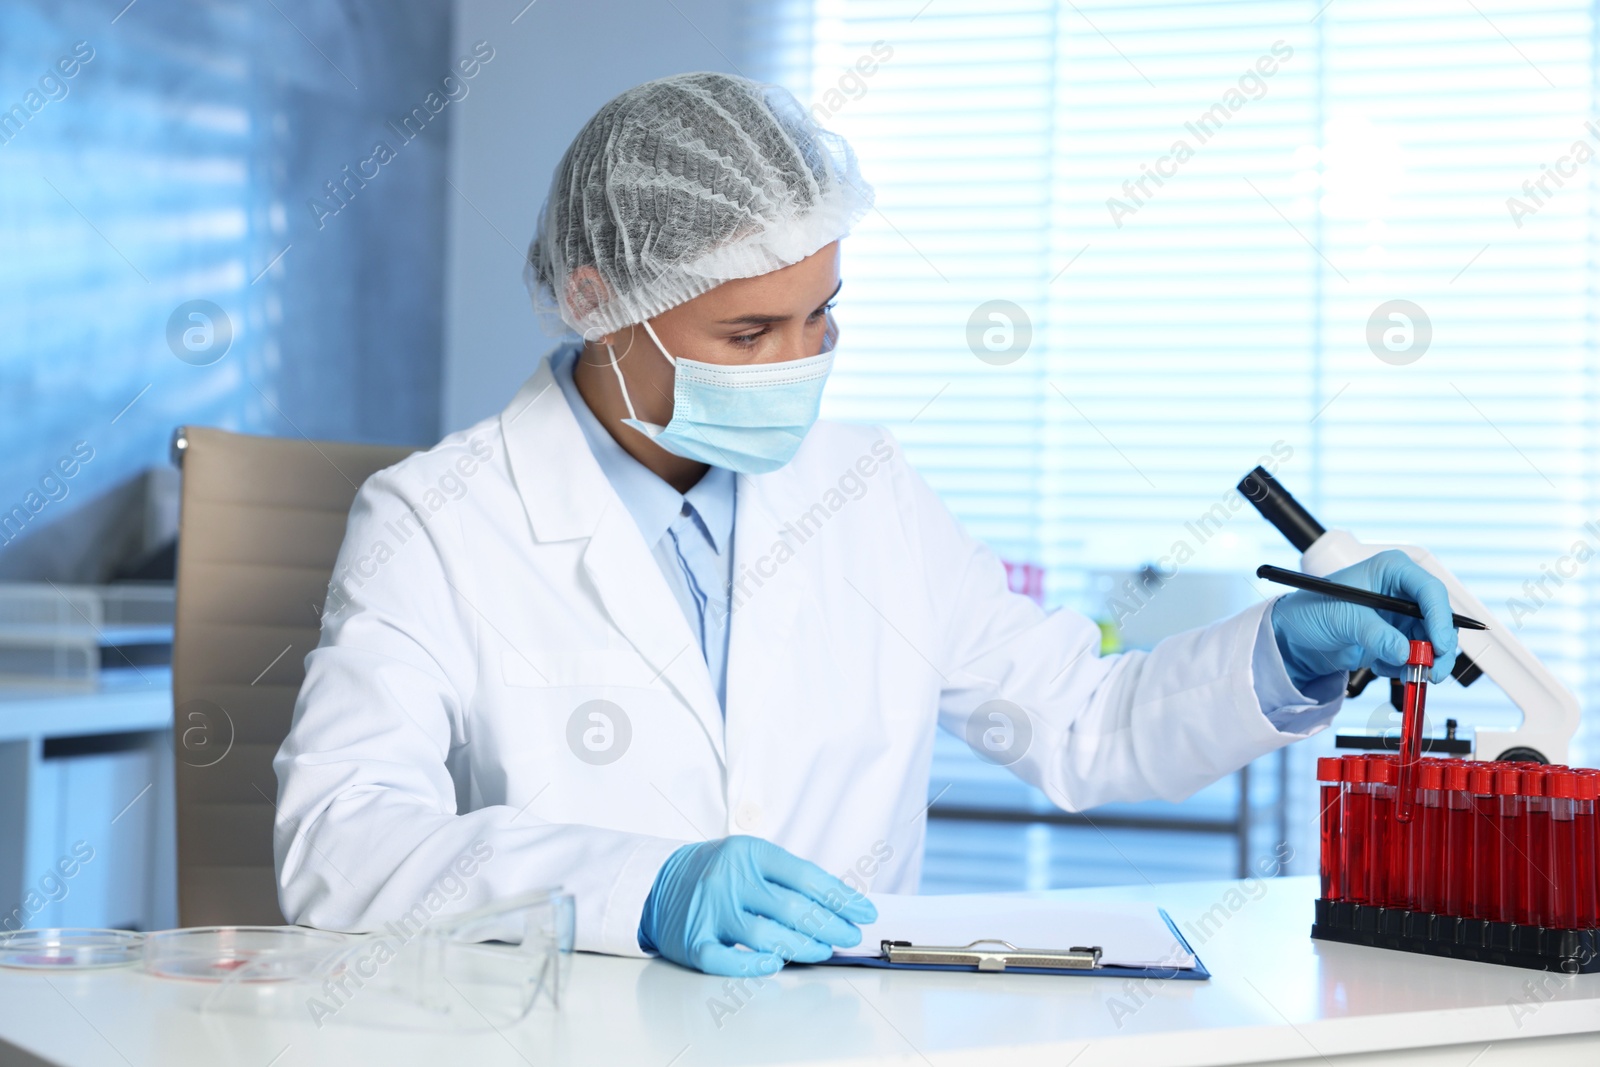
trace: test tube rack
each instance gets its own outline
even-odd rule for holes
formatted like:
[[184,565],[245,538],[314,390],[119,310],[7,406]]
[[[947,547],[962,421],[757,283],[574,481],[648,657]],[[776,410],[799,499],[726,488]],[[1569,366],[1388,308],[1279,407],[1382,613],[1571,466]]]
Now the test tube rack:
[[1321,884],[1312,938],[1571,974],[1600,972],[1600,886],[1596,868],[1600,837],[1595,808],[1600,797],[1600,771],[1534,763],[1422,758],[1414,769],[1413,806],[1407,822],[1396,818],[1400,757],[1389,753],[1319,758]]

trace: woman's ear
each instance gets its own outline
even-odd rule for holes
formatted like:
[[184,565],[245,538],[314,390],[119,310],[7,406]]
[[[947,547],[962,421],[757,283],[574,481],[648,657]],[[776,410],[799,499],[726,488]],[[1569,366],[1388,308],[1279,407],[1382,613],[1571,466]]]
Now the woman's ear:
[[603,332],[597,327],[592,327],[584,332],[583,338],[586,343],[614,349],[619,362],[627,356],[631,350],[638,327],[634,324],[615,331]]
[[609,288],[593,265],[582,265],[572,271],[565,282],[565,297],[574,317],[583,318],[598,309],[610,296]]

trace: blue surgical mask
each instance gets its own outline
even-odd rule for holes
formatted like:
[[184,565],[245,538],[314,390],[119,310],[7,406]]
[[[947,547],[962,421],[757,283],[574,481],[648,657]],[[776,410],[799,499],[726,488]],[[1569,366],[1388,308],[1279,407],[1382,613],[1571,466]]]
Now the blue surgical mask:
[[607,347],[630,417],[623,421],[675,455],[746,474],[761,474],[779,469],[791,460],[819,414],[821,394],[833,362],[833,346],[838,333],[830,314],[822,354],[778,363],[726,366],[672,357],[647,321],[642,324],[658,349],[675,368],[673,416],[665,427],[637,418],[613,348]]

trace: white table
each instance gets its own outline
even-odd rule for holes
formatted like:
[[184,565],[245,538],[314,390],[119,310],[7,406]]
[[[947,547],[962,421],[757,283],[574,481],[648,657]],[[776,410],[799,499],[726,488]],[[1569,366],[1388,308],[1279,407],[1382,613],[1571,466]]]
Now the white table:
[[[398,1011],[388,1028],[331,1020],[319,1031],[308,1017],[270,1020],[199,1013],[194,1007],[197,985],[154,979],[130,969],[78,975],[0,971],[0,1063],[260,1066],[355,1063],[504,1065],[609,1064],[671,1067],[718,1064],[989,1064],[1087,1067],[1308,1060],[1313,1063],[1541,1064],[1600,1063],[1600,975],[1570,977],[1313,941],[1308,936],[1314,880],[1293,879],[1064,891],[1069,899],[1152,899],[1167,908],[1215,976],[1208,982],[885,971],[861,968],[790,968],[755,991],[719,1027],[708,1002],[733,1003],[723,982],[663,963],[578,954],[560,1011],[542,1005],[516,1028],[450,1035],[407,1032],[413,1019]],[[1210,911],[1214,924],[1209,938],[1195,937],[1188,926]]]

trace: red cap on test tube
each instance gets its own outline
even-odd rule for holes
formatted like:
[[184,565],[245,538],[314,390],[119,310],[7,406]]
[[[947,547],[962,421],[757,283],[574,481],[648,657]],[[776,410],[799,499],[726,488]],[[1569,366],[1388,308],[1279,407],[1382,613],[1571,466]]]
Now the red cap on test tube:
[[1417,665],[1431,667],[1434,663],[1434,654],[1431,642],[1424,640],[1411,640],[1410,644],[1408,665]]
[[1341,761],[1344,765],[1343,780],[1350,783],[1367,783],[1366,764],[1366,758],[1359,755],[1341,757]]

